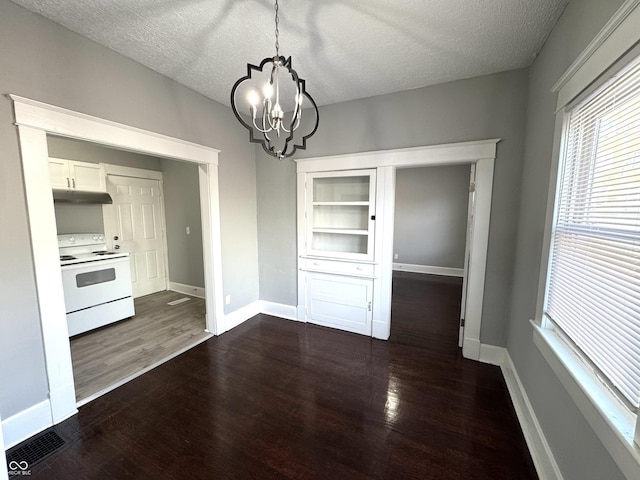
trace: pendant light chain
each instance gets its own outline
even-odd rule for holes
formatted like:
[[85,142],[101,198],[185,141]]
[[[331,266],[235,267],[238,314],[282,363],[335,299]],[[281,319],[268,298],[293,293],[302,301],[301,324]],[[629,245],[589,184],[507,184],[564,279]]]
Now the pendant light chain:
[[275,3],[275,40],[276,56],[279,56],[279,17],[278,13],[279,9],[278,0],[276,0]]

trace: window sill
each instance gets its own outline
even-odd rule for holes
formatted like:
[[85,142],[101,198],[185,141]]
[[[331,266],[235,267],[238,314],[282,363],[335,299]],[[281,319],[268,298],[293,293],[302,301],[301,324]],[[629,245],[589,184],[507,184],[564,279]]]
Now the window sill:
[[567,391],[578,408],[621,470],[627,478],[640,478],[640,447],[634,443],[636,416],[623,406],[617,398],[610,392],[584,364],[575,352],[551,329],[541,327],[532,321],[534,343]]

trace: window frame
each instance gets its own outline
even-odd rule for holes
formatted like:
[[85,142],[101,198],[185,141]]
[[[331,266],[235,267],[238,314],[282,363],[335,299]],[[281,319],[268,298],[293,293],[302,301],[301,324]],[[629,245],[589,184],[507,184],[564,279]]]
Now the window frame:
[[597,375],[595,371],[578,349],[573,347],[563,338],[564,334],[543,314],[549,280],[553,230],[556,220],[556,202],[560,186],[559,169],[566,152],[566,142],[571,109],[616,73],[640,55],[640,31],[636,28],[640,21],[640,0],[627,0],[553,87],[552,92],[558,94],[554,133],[553,154],[550,168],[549,187],[535,318],[532,322],[534,343],[567,391],[574,402],[623,473],[629,478],[640,478],[640,417],[630,411]]

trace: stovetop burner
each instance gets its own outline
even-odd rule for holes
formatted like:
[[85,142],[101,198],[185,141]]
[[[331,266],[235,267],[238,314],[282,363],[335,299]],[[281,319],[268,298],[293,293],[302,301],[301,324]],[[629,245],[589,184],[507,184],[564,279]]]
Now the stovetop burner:
[[62,261],[73,260],[77,258],[77,257],[70,255],[60,255],[60,261]]

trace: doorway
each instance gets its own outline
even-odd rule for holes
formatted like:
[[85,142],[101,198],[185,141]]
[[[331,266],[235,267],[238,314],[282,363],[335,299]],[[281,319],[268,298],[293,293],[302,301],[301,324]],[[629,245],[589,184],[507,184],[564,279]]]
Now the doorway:
[[[469,254],[469,231],[472,226],[474,165],[456,165],[402,168],[396,169],[392,304],[401,305],[424,302],[423,308],[418,308],[413,316],[406,315],[402,317],[406,323],[399,327],[393,317],[391,325],[391,336],[400,332],[416,331],[416,338],[424,338],[422,332],[433,331],[436,335],[439,331],[452,329],[458,331],[458,346],[462,347],[467,269]],[[451,325],[443,325],[444,319],[438,312],[444,311],[444,306],[448,308],[446,319]],[[411,293],[420,291],[420,295],[412,298]],[[451,308],[457,309],[456,315],[451,315]],[[442,305],[438,305],[438,298],[442,299]]]
[[[375,275],[373,289],[373,316],[371,334],[374,338],[386,340],[390,334],[393,266],[393,242],[396,168],[465,164],[475,166],[474,201],[474,213],[470,230],[469,247],[470,254],[467,271],[464,339],[462,347],[464,358],[479,360],[481,348],[480,335],[483,305],[493,182],[493,175],[498,139],[484,140],[399,149],[303,159],[297,161],[298,195],[298,252],[304,252],[306,237],[304,213],[305,179],[309,173],[370,169],[376,167],[376,203],[374,253]],[[305,319],[306,298],[303,278],[299,273],[298,286],[298,319]]]
[[51,414],[51,423],[55,424],[77,412],[69,340],[67,333],[62,281],[59,266],[53,198],[49,184],[47,134],[59,135],[140,153],[195,163],[198,165],[204,251],[206,318],[207,327],[214,335],[223,329],[219,323],[223,320],[222,281],[220,240],[220,219],[218,193],[218,150],[121,124],[78,113],[21,97],[9,95],[14,104],[15,121],[18,129],[23,168],[35,278],[41,322],[49,388],[49,403]]

